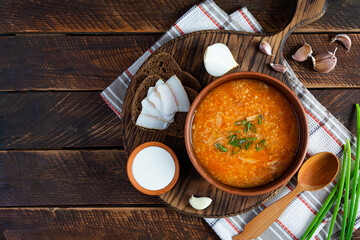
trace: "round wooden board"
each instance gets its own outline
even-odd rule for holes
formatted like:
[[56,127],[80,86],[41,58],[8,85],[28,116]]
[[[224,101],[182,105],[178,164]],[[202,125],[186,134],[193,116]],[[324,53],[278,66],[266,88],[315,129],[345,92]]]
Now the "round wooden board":
[[[302,23],[312,21],[320,17],[324,12],[325,0],[317,0],[315,1],[299,1],[296,12],[293,19],[283,31],[273,35],[259,35],[227,31],[201,31],[181,36],[165,44],[152,54],[148,60],[152,57],[161,52],[166,52],[170,54],[180,66],[182,70],[189,72],[200,81],[202,88],[215,79],[217,79],[207,74],[203,64],[203,57],[206,47],[215,43],[223,43],[228,46],[239,66],[230,72],[245,71],[252,71],[261,72],[272,76],[286,83],[288,81],[286,75],[278,73],[272,70],[269,65],[270,62],[282,63],[282,47],[284,40],[291,30]],[[280,189],[275,190],[268,193],[256,196],[247,197],[235,195],[217,189],[204,180],[196,171],[192,165],[187,155],[183,138],[178,138],[167,136],[157,132],[144,131],[134,125],[131,120],[131,104],[134,97],[134,84],[130,83],[124,102],[123,111],[124,146],[128,155],[140,144],[150,141],[158,141],[164,143],[174,150],[178,157],[180,165],[180,176],[176,185],[168,192],[159,196],[162,201],[180,212],[192,215],[204,217],[224,217],[246,212],[260,205],[277,193]],[[206,196],[213,199],[212,204],[204,210],[198,211],[194,209],[189,205],[188,201],[191,195],[202,196]],[[274,56],[268,56],[263,54],[258,50],[258,46],[261,41],[266,41],[270,43],[273,50]]]
[[[260,205],[277,193],[279,190],[256,196],[248,197],[239,196],[222,191],[214,187],[204,180],[196,171],[192,165],[187,155],[183,138],[178,138],[164,135],[159,133],[144,131],[134,125],[131,119],[131,104],[134,97],[133,84],[130,84],[124,103],[123,110],[124,138],[124,145],[128,155],[132,150],[142,143],[150,141],[158,141],[164,143],[174,150],[178,157],[181,166],[179,179],[175,187],[168,192],[159,196],[165,203],[179,211],[189,214],[205,217],[222,217],[242,213],[250,210]],[[244,48],[240,46],[243,39],[239,37],[239,33],[235,33],[212,31],[204,31],[183,36],[168,43],[156,51],[151,57],[153,57],[160,52],[166,52],[172,55],[175,60],[183,70],[189,72],[198,79],[203,87],[215,79],[207,74],[203,66],[202,57],[207,45],[217,42],[224,42],[229,46],[238,62],[244,62],[239,57],[244,55],[239,51]],[[188,200],[192,194],[198,196],[206,196],[213,199],[213,203],[206,209],[202,211],[198,211],[194,209],[189,205]],[[255,40],[249,45],[257,45],[260,37],[256,36],[248,36],[244,35],[243,37],[249,40]],[[256,49],[248,52],[257,53]],[[232,71],[237,71],[240,69],[236,69]]]

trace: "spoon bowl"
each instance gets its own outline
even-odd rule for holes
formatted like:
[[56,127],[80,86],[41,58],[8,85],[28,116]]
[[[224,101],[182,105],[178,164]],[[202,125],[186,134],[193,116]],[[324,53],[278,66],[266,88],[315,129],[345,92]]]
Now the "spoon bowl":
[[337,157],[333,153],[327,152],[324,152],[317,154],[307,160],[301,167],[298,174],[298,186],[303,188],[303,191],[316,191],[321,189],[325,187],[332,182],[336,175],[339,169],[339,161]]
[[333,181],[337,174],[339,169],[339,160],[333,153],[327,152],[322,152],[311,157],[302,165],[298,173],[298,184],[296,188],[287,195],[265,209],[250,222],[245,227],[243,232],[232,239],[244,240],[256,238],[264,232],[282,213],[291,202],[295,196],[304,191],[316,191],[325,187]]

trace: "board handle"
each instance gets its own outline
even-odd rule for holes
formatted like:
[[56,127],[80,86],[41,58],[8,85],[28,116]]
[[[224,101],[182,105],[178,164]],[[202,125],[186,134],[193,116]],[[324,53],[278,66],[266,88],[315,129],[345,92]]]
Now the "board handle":
[[315,21],[323,16],[326,10],[327,4],[327,0],[298,0],[297,3],[296,9],[292,19],[286,27],[280,32],[278,33],[285,32],[283,33],[289,34],[294,31],[294,29],[300,26],[308,24],[314,21]]
[[298,27],[313,22],[322,17],[326,10],[327,4],[327,0],[298,0],[295,12],[292,19],[286,27],[282,30],[276,34],[264,37],[263,40],[269,42],[271,45],[275,54],[275,60],[282,62],[282,54],[280,50],[283,49],[282,46],[289,35]]

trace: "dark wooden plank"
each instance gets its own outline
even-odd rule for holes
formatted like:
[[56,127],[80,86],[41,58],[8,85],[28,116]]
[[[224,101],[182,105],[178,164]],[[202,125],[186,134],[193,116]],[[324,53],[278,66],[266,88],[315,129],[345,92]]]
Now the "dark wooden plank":
[[[66,1],[47,0],[40,3],[28,0],[15,1],[7,0],[1,2],[0,7],[1,14],[0,19],[0,32],[4,33],[37,32],[147,32],[164,32],[182,15],[194,5],[199,3],[199,0],[167,1],[153,0],[123,1],[83,1],[79,0],[73,1]],[[255,0],[251,1],[245,0],[223,0],[216,3],[228,13],[233,12],[243,6],[247,6],[250,11],[258,20],[267,32],[273,32],[278,30],[289,20],[292,10],[295,5],[295,1],[281,0]],[[360,25],[359,13],[360,3],[356,0],[329,0],[328,9],[324,17],[315,23],[309,25],[298,30],[299,32],[348,31],[359,31]]]
[[[360,57],[357,53],[360,49],[360,34],[348,34],[352,40],[352,49],[347,54],[345,48],[338,42],[334,43],[330,43],[330,39],[336,35],[334,34],[293,34],[286,41],[283,54],[300,80],[309,88],[319,88],[350,87],[360,87],[359,69]],[[314,56],[320,53],[329,51],[333,52],[336,47],[338,47],[336,54],[338,60],[335,69],[329,73],[319,73],[314,70],[312,62],[310,58],[305,62],[299,63],[292,59],[291,56],[295,53],[298,48],[302,46],[306,42],[312,46]]]
[[[129,32],[164,32],[181,16],[194,5],[200,2],[197,0],[188,0],[180,1],[164,0],[166,1],[154,0],[122,1],[83,1],[79,0],[73,1],[62,1],[50,0],[44,1],[40,4],[29,0],[14,1],[9,0],[1,2],[0,6],[1,15],[0,22],[0,33],[11,32],[15,33],[24,32]],[[235,1],[231,0],[217,1],[220,7],[229,13],[235,11],[243,6],[247,6],[254,15],[256,16],[267,31],[272,31],[280,29],[289,18],[291,14],[292,7],[295,7],[294,1],[290,2],[287,0],[273,0],[269,1],[257,0],[252,1],[240,0]]]
[[14,240],[21,239],[63,240],[114,239],[202,239],[219,239],[209,226],[200,218],[186,216],[166,208],[107,208],[102,209],[86,208],[76,208],[64,209],[58,208],[52,209],[42,208],[28,209],[0,209],[0,235],[1,239],[10,239]]
[[66,147],[77,148],[92,147],[122,147],[122,126],[119,119],[105,103],[100,96],[100,92],[34,92],[18,93],[0,92],[0,149],[15,149],[63,148]]
[[[130,36],[32,36],[0,37],[0,51],[4,54],[0,54],[0,91],[47,90],[101,90],[107,87],[121,72],[125,70],[155,42],[159,35],[134,35]],[[349,34],[353,40],[353,47],[349,53],[345,53],[344,48],[338,43],[329,43],[329,34],[292,34],[285,43],[284,54],[302,82],[309,87],[347,87],[360,86],[360,81],[357,70],[360,57],[357,53],[359,49],[360,34]],[[291,56],[304,41],[312,45],[315,53],[332,50],[337,46],[339,47],[337,54],[338,58],[338,63],[334,71],[327,74],[321,74],[314,71],[310,60],[304,63],[298,63],[292,60]]]
[[147,196],[134,189],[128,180],[126,169],[127,158],[123,150],[50,150],[48,151],[0,151],[0,160],[1,164],[0,171],[0,206],[26,206],[89,205],[101,205],[110,204],[114,205],[161,204],[160,200],[154,196]]
[[356,115],[355,104],[360,102],[360,89],[313,89],[309,91],[336,117],[342,124],[343,124],[354,134],[356,134]]
[[0,37],[0,50],[3,54],[0,57],[0,72],[1,76],[0,85],[0,91],[33,90],[62,90],[66,89],[77,90],[101,90],[108,86],[119,75],[147,50],[159,37],[159,35],[105,36],[20,36]]

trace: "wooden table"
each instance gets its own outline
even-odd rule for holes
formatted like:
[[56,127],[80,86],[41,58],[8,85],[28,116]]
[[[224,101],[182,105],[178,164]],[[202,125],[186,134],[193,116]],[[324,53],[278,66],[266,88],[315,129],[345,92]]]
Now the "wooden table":
[[[92,1],[78,0],[67,1],[49,0],[38,1],[28,0],[2,0],[0,4],[0,149],[0,239],[205,239],[219,239],[202,219],[184,215],[166,207],[157,197],[145,196],[133,188],[128,181],[125,167],[127,159],[122,146],[122,127],[118,118],[99,96],[100,92],[157,40],[172,23],[199,0],[172,1],[168,0],[109,1],[105,0]],[[341,46],[337,52],[338,64],[332,73],[320,74],[313,71],[310,62],[299,64],[290,60],[293,69],[300,79],[326,108],[355,133],[354,103],[360,102],[360,58],[359,54],[360,34],[360,0],[329,0],[327,13],[319,20],[298,30],[290,36],[286,44],[285,55],[288,60],[292,52],[305,41],[312,45],[316,53],[331,50],[340,45],[329,43],[329,38],[337,32],[348,32],[353,41],[353,48],[347,55]],[[287,0],[218,0],[218,5],[229,13],[246,5],[267,32],[279,31],[289,19],[295,2]],[[360,240],[360,230],[353,235]]]

